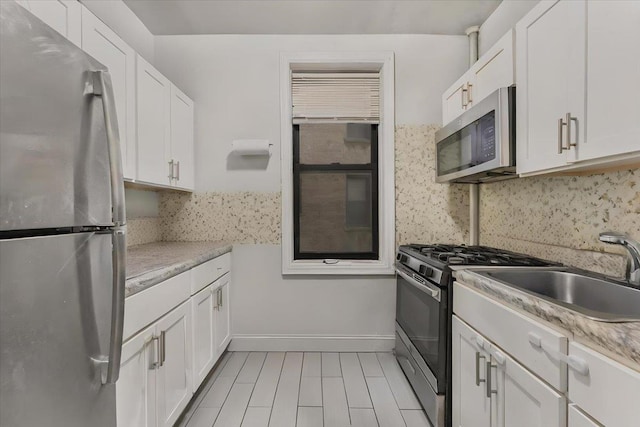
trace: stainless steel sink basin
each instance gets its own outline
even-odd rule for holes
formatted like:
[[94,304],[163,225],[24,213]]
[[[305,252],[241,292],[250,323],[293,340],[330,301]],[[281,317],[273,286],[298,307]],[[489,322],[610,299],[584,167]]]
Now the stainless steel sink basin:
[[626,286],[616,282],[587,276],[570,271],[547,270],[515,268],[503,268],[476,272],[479,274],[497,280],[507,285],[535,295],[542,298],[563,306],[595,320],[610,322],[617,322],[640,321],[640,289]]

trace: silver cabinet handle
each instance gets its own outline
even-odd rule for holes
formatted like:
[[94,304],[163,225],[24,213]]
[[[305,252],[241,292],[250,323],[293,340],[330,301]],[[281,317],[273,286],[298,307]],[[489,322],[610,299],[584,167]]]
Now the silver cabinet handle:
[[492,379],[491,374],[492,368],[497,368],[497,365],[492,364],[490,361],[486,361],[486,397],[490,399],[492,394],[497,394],[497,390],[493,390],[492,387]]
[[111,196],[112,202],[112,219],[115,225],[124,225],[126,222],[124,188],[120,143],[113,91],[110,75],[107,71],[95,71],[93,74],[93,95],[101,98],[102,101],[106,135],[108,146],[110,169]]
[[469,102],[465,102],[465,96],[466,94],[468,98],[468,89],[463,84],[461,95],[461,100],[462,108],[464,109],[467,107],[468,103]]
[[155,359],[150,368],[153,369],[158,369],[160,365],[160,344],[159,339],[157,336],[153,336],[151,340],[153,342],[155,342]]
[[180,180],[180,161],[176,161],[176,167],[177,171],[175,179],[178,181]]
[[163,366],[165,362],[166,358],[166,331],[162,331],[160,337],[160,366]]
[[223,307],[223,301],[222,288],[219,288],[218,291],[218,306],[219,308]]
[[486,357],[482,355],[478,351],[475,353],[476,369],[476,386],[480,386],[480,383],[485,382],[485,379],[480,379],[480,359],[486,360]]
[[572,117],[570,112],[569,111],[566,115],[567,137],[567,143],[566,150],[570,150],[571,147],[575,147],[578,143],[572,143],[571,140],[571,121],[575,121],[577,125],[577,119],[576,117]]
[[563,128],[565,124],[562,118],[558,119],[558,154],[562,154],[563,150],[564,150],[563,141]]
[[472,89],[473,85],[471,83],[467,83],[467,105],[471,104],[473,103],[472,94]]
[[168,176],[169,180],[171,181],[175,178],[174,173],[174,161],[173,159],[168,162],[170,172]]

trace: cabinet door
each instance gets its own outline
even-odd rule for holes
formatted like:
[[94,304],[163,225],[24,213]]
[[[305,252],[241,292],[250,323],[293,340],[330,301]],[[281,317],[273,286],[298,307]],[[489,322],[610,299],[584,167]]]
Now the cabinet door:
[[230,341],[230,298],[229,294],[230,284],[230,275],[228,274],[221,278],[218,282],[214,283],[214,289],[219,282],[219,286],[214,293],[217,294],[215,329],[216,355],[222,354]]
[[514,76],[513,47],[513,30],[509,30],[502,38],[471,67],[471,71],[474,83],[469,89],[468,97],[471,102],[476,103],[485,98],[493,92],[502,87],[509,87],[515,83]]
[[156,368],[155,363],[158,359],[157,344],[157,339],[153,339],[155,326],[151,326],[123,344],[121,362],[120,375],[116,385],[117,417],[117,426],[122,427],[156,427],[156,422]]
[[82,5],[76,0],[23,0],[18,2],[41,20],[75,44],[80,47],[81,45],[81,15]]
[[112,79],[122,156],[124,177],[130,179],[136,179],[135,114],[135,99],[136,95],[135,86],[136,52],[129,46],[106,25],[88,10],[83,7],[82,12],[82,49],[108,68]]
[[453,315],[452,328],[452,387],[453,411],[452,415],[453,427],[488,427],[490,423],[491,400],[486,397],[485,389],[486,383],[486,363],[489,359],[488,355],[478,344],[478,337],[482,343],[482,337],[457,317]]
[[190,303],[187,301],[161,319],[156,324],[156,333],[160,338],[160,366],[158,370],[157,393],[158,427],[172,427],[192,397],[191,344],[191,326]]
[[506,354],[492,349],[491,365],[487,365],[487,377],[491,376],[487,384],[487,394],[492,396],[492,426],[499,427],[565,427],[567,418],[567,405],[566,398],[547,385]]
[[581,411],[578,406],[574,404],[570,404],[568,407],[569,414],[568,417],[568,427],[602,427],[602,425],[594,421]]
[[577,146],[579,159],[583,160],[640,151],[640,103],[638,99],[640,92],[640,59],[638,44],[640,37],[640,1],[587,1],[587,116],[585,141]]
[[192,321],[193,365],[193,389],[196,390],[200,385],[215,363],[214,342],[215,338],[214,331],[214,313],[215,293],[211,285],[205,288],[191,298]]
[[194,106],[193,101],[176,87],[171,84],[171,157],[175,163],[176,176],[175,185],[182,188],[190,189],[194,189]]
[[584,86],[585,0],[569,1],[542,1],[516,25],[516,78],[518,91],[516,99],[517,129],[517,173],[528,173],[566,165],[568,161],[575,160],[576,149],[560,150],[559,145],[567,146],[567,126],[559,126],[569,112],[576,120],[570,120],[572,142],[583,139],[584,119]]
[[169,163],[170,157],[170,111],[171,83],[160,73],[139,55],[137,55],[136,84],[137,138],[138,153],[137,160],[137,170],[138,180],[153,184],[172,185],[172,168]]
[[467,87],[467,82],[464,77],[459,80],[444,93],[442,103],[443,101],[443,127],[464,112],[466,107]]

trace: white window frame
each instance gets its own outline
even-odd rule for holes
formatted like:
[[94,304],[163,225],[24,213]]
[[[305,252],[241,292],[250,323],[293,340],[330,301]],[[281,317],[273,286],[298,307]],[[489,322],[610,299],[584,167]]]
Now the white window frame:
[[[280,74],[281,118],[281,172],[282,194],[282,274],[337,275],[387,275],[394,274],[395,249],[395,160],[394,149],[395,141],[394,86],[395,76],[393,52],[302,52],[302,53],[281,53]],[[381,82],[381,101],[380,122],[378,128],[378,139],[379,233],[379,260],[338,260],[334,263],[325,263],[325,260],[294,260],[293,197],[293,150],[291,76],[293,71],[336,70],[379,71]]]

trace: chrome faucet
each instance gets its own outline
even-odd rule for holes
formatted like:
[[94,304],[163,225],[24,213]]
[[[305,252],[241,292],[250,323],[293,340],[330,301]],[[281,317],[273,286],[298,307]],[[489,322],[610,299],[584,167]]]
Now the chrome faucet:
[[628,257],[626,273],[626,280],[631,284],[640,287],[640,243],[634,240],[626,234],[617,232],[610,231],[606,232],[600,233],[599,238],[600,241],[610,244],[615,244],[624,246],[628,251]]

